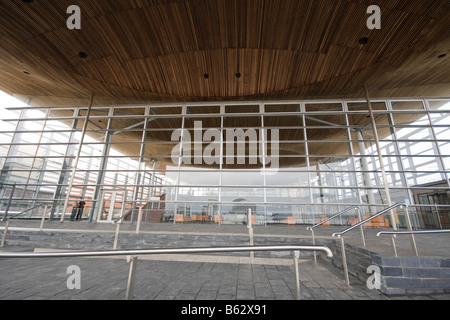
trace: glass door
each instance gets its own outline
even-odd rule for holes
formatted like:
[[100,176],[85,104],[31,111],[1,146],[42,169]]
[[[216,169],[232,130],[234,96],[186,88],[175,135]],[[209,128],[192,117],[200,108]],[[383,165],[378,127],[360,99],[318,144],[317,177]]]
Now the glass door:
[[117,219],[118,219],[124,214],[125,206],[125,191],[121,190],[108,190],[102,192],[101,203],[99,213],[97,217],[97,222],[112,222]]

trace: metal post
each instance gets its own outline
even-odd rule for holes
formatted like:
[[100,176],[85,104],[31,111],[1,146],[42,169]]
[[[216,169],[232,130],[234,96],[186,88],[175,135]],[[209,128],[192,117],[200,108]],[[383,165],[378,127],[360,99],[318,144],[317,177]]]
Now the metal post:
[[[379,162],[382,175],[383,183],[386,195],[386,198],[389,206],[393,205],[392,204],[389,187],[388,185],[386,173],[380,146],[376,123],[374,116],[372,107],[367,86],[364,86],[365,94],[368,106],[370,116],[374,133]],[[395,216],[393,209],[390,212],[390,218],[393,230],[397,232],[397,228]],[[395,236],[394,234],[391,240],[396,258],[397,257],[397,253],[395,240]]]
[[136,269],[138,258],[137,256],[127,256],[127,261],[130,265],[128,281],[127,283],[126,300],[130,300],[134,298],[134,291],[135,283]]
[[0,247],[3,248],[5,243],[7,234],[9,227],[10,220],[7,220],[6,223],[4,230]]
[[396,235],[394,235],[396,234],[392,235],[391,240],[394,252],[394,256],[397,257],[398,257],[398,255],[396,247],[395,239]]
[[299,256],[299,251],[294,251],[293,254],[294,266],[296,281],[296,286],[297,300],[301,300],[300,283],[300,279],[298,262]]
[[113,250],[117,250],[118,243],[118,239],[120,230],[121,220],[116,223],[115,238],[114,236]]
[[[370,116],[374,133],[376,147],[378,155],[379,163],[382,175],[383,183],[386,195],[386,198],[389,206],[393,205],[392,204],[389,187],[388,185],[386,173],[383,158],[381,151],[381,147],[379,141],[379,137],[378,135],[376,122],[375,120],[371,103],[367,86],[364,86],[366,99],[367,101]],[[395,217],[393,210],[391,210],[390,212],[391,222],[395,232],[397,228]]]
[[[313,245],[317,244],[315,242],[315,236],[314,229],[311,228],[312,235],[312,239]],[[317,263],[317,256],[315,250],[314,253],[314,262]]]
[[42,216],[40,227],[40,231],[42,231],[44,226],[46,214],[47,214],[48,206],[45,206]]
[[[364,230],[364,225],[361,225],[360,227],[361,239],[363,246],[366,247],[365,237]],[[356,208],[359,222],[363,221],[362,220],[361,211],[360,213],[360,208]]]
[[[407,227],[409,231],[413,231],[412,225],[409,213],[407,206],[405,206],[405,216]],[[416,256],[419,256],[417,246],[415,240],[415,238],[413,234],[410,234],[409,237],[410,237],[410,241],[412,248],[412,249]]]
[[[247,224],[249,232],[250,246],[253,246],[254,244],[253,230],[252,221],[252,212],[250,208],[248,210],[248,215]],[[254,257],[254,253],[252,250],[250,253],[250,258],[253,259]]]
[[141,205],[139,208],[139,210],[136,229],[136,234],[139,234],[140,230],[140,226],[142,218],[143,210]]
[[9,209],[11,205],[15,190],[16,186],[15,182],[14,185],[12,185],[11,193],[10,194],[6,207],[4,215],[4,218],[2,219],[6,219],[7,217],[7,215],[9,211]]
[[91,97],[89,106],[86,113],[85,122],[83,126],[81,137],[78,148],[77,155],[74,162],[69,184],[67,191],[66,198],[64,203],[64,207],[62,212],[60,222],[63,223],[65,218],[65,216],[69,201],[70,197],[71,190],[73,186],[75,178],[77,168],[79,160],[81,155],[81,151],[86,133],[88,125],[89,119],[93,104],[94,98],[94,94],[92,94]]
[[339,236],[341,244],[342,257],[344,272],[345,277],[345,281],[347,285],[350,285],[349,280],[348,268],[346,256],[344,238],[341,236]]

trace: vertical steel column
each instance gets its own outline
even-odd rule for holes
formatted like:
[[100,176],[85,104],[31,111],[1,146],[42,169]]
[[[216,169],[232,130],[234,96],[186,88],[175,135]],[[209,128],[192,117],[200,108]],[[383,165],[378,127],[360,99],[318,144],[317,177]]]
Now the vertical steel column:
[[[138,167],[138,171],[136,175],[135,184],[133,192],[132,212],[131,217],[131,222],[133,222],[135,217],[134,210],[138,204],[140,208],[144,206],[142,204],[144,188],[139,185],[143,185],[145,181],[145,174],[143,178],[142,169],[143,166],[144,174],[146,169],[145,154],[147,131],[149,119],[149,108],[146,108],[144,116],[145,118],[144,122],[144,126],[141,139],[140,153]],[[138,200],[140,189],[141,191],[141,199]]]
[[[382,175],[383,183],[386,195],[386,198],[389,206],[393,205],[390,194],[389,186],[388,186],[385,168],[383,158],[381,151],[381,147],[379,141],[379,137],[378,135],[376,122],[375,120],[371,103],[367,86],[365,84],[364,89],[367,102],[371,121],[374,132],[375,139],[379,162]],[[391,209],[390,213],[391,221],[394,230],[397,230],[396,220],[395,219],[394,213]],[[394,239],[392,243],[395,243]]]
[[[247,224],[249,235],[249,242],[250,246],[253,246],[254,244],[254,238],[252,220],[252,212],[250,207],[248,210],[247,220]],[[250,253],[250,258],[253,263],[254,253],[252,250]]]
[[364,140],[364,138],[362,134],[362,129],[356,131],[358,140],[359,140],[358,144],[360,151],[362,170],[363,168],[364,183],[364,187],[366,187],[367,188],[365,193],[367,194],[369,205],[370,203],[369,209],[370,213],[375,214],[377,213],[377,210],[375,206],[374,206],[376,203],[374,195],[374,191],[372,188],[371,178],[369,172],[369,168],[366,156]]
[[72,122],[71,130],[68,141],[61,168],[57,186],[53,198],[54,199],[50,215],[50,221],[53,221],[56,209],[58,205],[59,199],[64,195],[63,186],[67,177],[67,172],[68,168],[70,168],[72,160],[72,155],[74,147],[73,143],[75,142],[75,132],[78,122],[78,110],[74,108],[74,112],[73,114],[74,118]]
[[[266,129],[265,130],[264,117],[265,108],[264,104],[260,104],[259,107],[260,111],[259,109],[261,120],[261,133],[259,138],[260,148],[262,150],[259,150],[261,157],[262,163],[263,169],[262,167],[263,173],[263,191],[264,213],[264,225],[266,226],[267,225],[266,216],[267,206],[266,208],[267,200],[267,191],[266,184],[267,186],[266,175],[266,158],[268,154],[268,146],[267,142],[268,138],[267,137],[268,133]],[[272,145],[272,140],[271,143]]]
[[[5,211],[3,220],[4,219],[7,219],[7,215],[9,211],[9,209],[11,205],[15,190],[16,187],[15,182],[11,187],[11,189],[10,196],[9,196]],[[5,185],[5,189],[6,187],[8,185]]]
[[91,111],[92,109],[94,98],[94,94],[92,94],[91,97],[88,109],[86,114],[85,121],[82,131],[81,138],[79,144],[78,149],[70,179],[69,185],[67,191],[66,197],[63,210],[61,214],[61,217],[60,222],[63,223],[68,205],[71,191],[72,188],[74,183],[76,171],[81,154],[81,150],[83,146],[85,136]]
[[97,178],[96,185],[93,196],[93,201],[91,211],[89,217],[89,222],[92,222],[94,219],[94,217],[99,217],[96,215],[96,211],[97,203],[100,201],[99,196],[103,195],[101,191],[103,186],[105,173],[104,172],[107,166],[110,148],[111,148],[111,139],[112,133],[111,128],[113,119],[112,119],[114,112],[114,108],[110,108],[108,114],[108,121],[105,134],[104,140],[104,144]]
[[217,224],[220,225],[222,224],[222,188],[223,174],[224,152],[224,140],[223,136],[224,132],[224,123],[225,105],[221,103],[220,108],[220,112],[219,110],[221,120],[220,135],[220,150],[219,171],[220,169],[219,178],[219,185],[218,206],[218,212],[214,213],[213,212],[214,218],[214,222],[215,220],[215,215],[217,215]]
[[[185,138],[185,119],[187,112],[187,105],[182,106],[182,124],[180,140],[180,146],[178,163],[178,167],[177,178],[175,190],[175,208],[174,213],[173,224],[176,224],[176,220],[178,208],[178,198],[180,187],[179,188],[181,176],[181,169],[183,161],[184,150],[185,148],[184,144]],[[191,145],[188,147],[191,148]],[[191,141],[188,142],[191,143]],[[186,208],[186,203],[185,206]]]

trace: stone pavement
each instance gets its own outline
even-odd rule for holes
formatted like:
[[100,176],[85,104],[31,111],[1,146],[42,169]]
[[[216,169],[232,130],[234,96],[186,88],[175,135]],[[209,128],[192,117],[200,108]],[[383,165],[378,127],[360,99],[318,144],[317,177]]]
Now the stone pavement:
[[[255,257],[252,262],[245,256],[221,255],[164,255],[140,257],[137,264],[135,295],[135,300],[294,300],[296,296],[295,277],[292,258],[279,258]],[[110,257],[106,258],[44,258],[0,259],[0,300],[125,300],[129,266],[125,258]],[[450,300],[450,295],[388,297],[375,290],[369,290],[366,284],[354,278],[349,279],[352,285],[348,286],[344,283],[342,271],[319,259],[317,265],[310,259],[300,259],[299,264],[302,300],[406,300],[427,299]],[[227,234],[246,235],[246,226],[160,225],[144,225],[141,232],[172,234],[190,233],[197,234]],[[255,228],[255,235],[270,237],[276,235],[305,239],[309,239],[310,233],[305,231],[307,226],[269,226]],[[418,249],[434,255],[448,255],[448,235],[436,237],[422,236]],[[78,228],[90,227],[91,232],[112,232],[112,225],[66,223],[62,224],[56,223],[46,223],[46,230],[63,229],[69,232],[77,232]],[[73,265],[79,266],[80,270],[81,289],[68,290],[67,281],[71,275],[67,272],[67,268]],[[389,240],[379,241],[374,235],[374,231],[369,231],[367,238],[369,244],[375,244],[379,250],[391,251]],[[332,232],[341,231],[344,227],[330,227],[317,232],[318,238],[329,238]],[[408,237],[398,241],[400,250],[410,251]],[[12,228],[30,228],[31,222],[18,222],[12,221]],[[16,251],[30,251],[35,248],[7,247],[1,250]],[[123,224],[121,232],[134,232],[135,226]],[[348,238],[349,242],[358,242],[357,232]]]
[[[252,265],[249,258],[228,256],[186,255],[140,257],[137,264],[135,295],[135,300],[295,300],[296,292],[295,278],[292,259],[255,258]],[[129,266],[124,257],[120,258],[66,258],[44,259],[40,258],[10,259],[0,259],[0,300],[125,300]],[[450,295],[389,298],[374,290],[369,290],[364,283],[352,278],[350,287],[345,284],[340,271],[321,261],[316,264],[311,260],[299,260],[299,264],[302,300],[378,300],[401,299],[450,299]],[[73,264],[80,268],[81,289],[68,290],[67,282],[72,274],[67,271]],[[19,248],[9,248],[15,251]]]

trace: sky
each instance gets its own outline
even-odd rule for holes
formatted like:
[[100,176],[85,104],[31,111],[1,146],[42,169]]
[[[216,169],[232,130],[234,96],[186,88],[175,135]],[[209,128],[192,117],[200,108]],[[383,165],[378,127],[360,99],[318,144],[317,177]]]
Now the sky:
[[22,107],[26,106],[26,104],[5,93],[1,91],[0,92],[0,107],[1,109],[9,107]]

